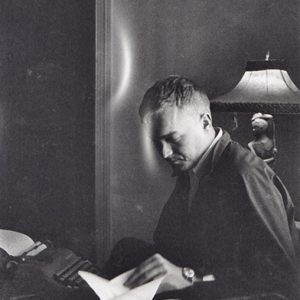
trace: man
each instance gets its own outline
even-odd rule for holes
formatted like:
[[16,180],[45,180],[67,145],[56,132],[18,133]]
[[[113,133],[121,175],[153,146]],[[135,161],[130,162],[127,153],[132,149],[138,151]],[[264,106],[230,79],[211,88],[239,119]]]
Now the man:
[[147,129],[159,153],[172,167],[177,180],[175,188],[164,208],[154,235],[156,254],[150,257],[138,266],[126,283],[127,286],[133,287],[166,274],[162,291],[176,291],[175,296],[185,299],[216,299],[244,295],[272,295],[270,299],[283,296],[293,298],[296,285],[298,240],[294,220],[293,204],[286,189],[273,171],[259,158],[231,139],[228,133],[219,128],[213,128],[209,102],[205,93],[189,80],[178,76],[171,76],[158,82],[146,92],[139,110],[143,124]]

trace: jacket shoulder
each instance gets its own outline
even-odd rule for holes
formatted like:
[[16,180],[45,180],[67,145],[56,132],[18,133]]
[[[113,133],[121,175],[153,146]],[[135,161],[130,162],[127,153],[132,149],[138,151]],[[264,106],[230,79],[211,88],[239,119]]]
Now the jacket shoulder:
[[228,161],[235,172],[241,175],[246,175],[248,176],[257,172],[263,172],[264,174],[268,174],[268,176],[273,177],[275,174],[273,170],[260,158],[250,151],[238,143],[234,141],[232,141],[229,146],[225,154],[227,163]]

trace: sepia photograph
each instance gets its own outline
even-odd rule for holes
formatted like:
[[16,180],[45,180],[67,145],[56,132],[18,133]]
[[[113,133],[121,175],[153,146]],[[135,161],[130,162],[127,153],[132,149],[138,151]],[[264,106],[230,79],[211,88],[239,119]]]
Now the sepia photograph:
[[0,4],[0,208],[0,300],[271,300],[275,299],[300,300],[300,155],[300,0],[11,0],[3,0]]

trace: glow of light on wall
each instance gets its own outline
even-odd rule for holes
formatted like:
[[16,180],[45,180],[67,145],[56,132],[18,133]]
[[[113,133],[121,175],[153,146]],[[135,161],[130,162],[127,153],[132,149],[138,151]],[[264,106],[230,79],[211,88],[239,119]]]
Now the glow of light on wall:
[[127,89],[128,89],[132,72],[132,54],[131,43],[128,32],[126,24],[124,22],[120,22],[116,29],[116,34],[120,47],[120,53],[122,53],[121,61],[120,65],[116,66],[117,69],[120,73],[119,77],[119,81],[116,86],[115,91],[112,95],[112,103],[113,107],[120,106],[122,100],[126,98]]
[[140,131],[142,145],[144,161],[145,161],[147,169],[151,174],[156,174],[158,169],[158,163],[157,159],[155,155],[155,151],[156,151],[152,142],[149,135],[149,127],[142,127]]
[[[124,19],[121,13],[114,16],[115,20],[113,22],[113,34],[112,53],[114,53],[112,59],[112,76],[113,87],[111,95],[111,107],[115,115],[122,106],[126,105],[126,101],[128,101],[129,93],[129,87],[132,81],[134,52],[134,42],[130,26]],[[143,160],[144,160],[146,169],[152,174],[156,174],[158,166],[157,156],[155,154],[156,151],[150,138],[147,130],[141,126],[140,129],[140,139],[142,146]]]

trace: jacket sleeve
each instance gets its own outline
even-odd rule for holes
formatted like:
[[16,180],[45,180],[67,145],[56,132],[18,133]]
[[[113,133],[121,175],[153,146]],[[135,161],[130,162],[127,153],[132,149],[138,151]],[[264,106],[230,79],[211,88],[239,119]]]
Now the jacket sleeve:
[[232,287],[249,292],[278,292],[287,295],[298,292],[298,279],[299,267],[297,255],[299,250],[299,243],[294,220],[294,207],[291,199],[286,189],[276,174],[266,164],[258,162],[258,164],[249,164],[251,168],[245,170],[241,173],[243,189],[241,189],[246,204],[243,220],[240,227],[240,240],[239,253],[240,257],[239,270],[234,271],[231,281],[237,283]]
[[239,233],[239,243],[236,247],[237,251],[231,256],[236,256],[237,263],[233,266],[229,266],[224,278],[216,277],[216,282],[203,282],[197,283],[192,287],[181,292],[181,299],[218,299],[257,294],[270,294],[274,293],[295,299],[299,299],[299,266],[297,257],[298,245],[298,236],[295,228],[293,203],[285,187],[273,171],[266,164],[260,164],[241,173],[240,186],[238,196],[241,200],[243,208],[243,217],[240,224]]
[[257,230],[262,230],[266,239],[278,247],[279,255],[285,258],[288,264],[293,268],[297,269],[297,254],[299,250],[299,244],[298,237],[295,226],[294,213],[294,207],[291,199],[285,187],[275,173],[266,165],[261,165],[265,167],[256,168],[250,172],[244,172],[242,176],[250,206],[249,214],[244,225],[247,228],[243,228],[247,234],[244,235],[245,237],[258,234]]

